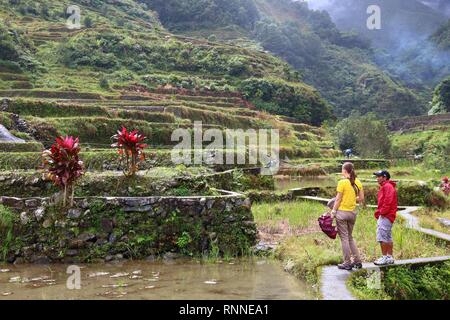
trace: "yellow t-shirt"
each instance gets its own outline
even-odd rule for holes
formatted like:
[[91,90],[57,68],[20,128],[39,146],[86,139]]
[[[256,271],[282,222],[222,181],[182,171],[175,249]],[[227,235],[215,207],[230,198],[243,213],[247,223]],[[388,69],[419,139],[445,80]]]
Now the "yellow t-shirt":
[[[338,210],[343,211],[354,211],[356,207],[356,198],[357,196],[355,190],[357,188],[353,188],[349,179],[343,179],[338,182],[337,188],[337,192],[342,193],[343,195],[341,203],[338,209]],[[356,177],[355,184],[359,189],[360,191],[364,189],[360,181]]]

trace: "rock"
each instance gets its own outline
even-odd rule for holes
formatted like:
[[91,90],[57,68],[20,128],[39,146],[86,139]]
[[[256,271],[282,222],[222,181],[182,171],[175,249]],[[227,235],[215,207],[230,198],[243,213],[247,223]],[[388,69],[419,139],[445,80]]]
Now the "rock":
[[78,219],[81,215],[81,210],[77,209],[69,209],[67,215],[69,219]]
[[34,264],[50,264],[51,262],[51,260],[46,256],[41,255],[31,256],[31,262]]
[[111,244],[115,242],[116,242],[117,238],[115,234],[111,233],[108,239],[108,242]]
[[122,260],[124,258],[123,255],[124,254],[116,254],[114,257],[115,260]]
[[111,219],[103,218],[101,221],[101,227],[103,231],[107,233],[111,233],[113,230],[114,224],[113,226],[113,221]]
[[85,233],[81,234],[77,239],[78,239],[84,242],[95,242],[97,238],[95,234]]
[[211,232],[210,234],[209,232],[209,237],[211,240],[215,240],[217,237],[217,233],[215,232]]
[[27,224],[28,223],[30,219],[27,212],[22,212],[20,215],[20,220],[23,225]]
[[50,219],[46,219],[43,223],[43,227],[45,228],[49,228],[52,224],[52,221]]
[[284,267],[284,269],[286,272],[290,272],[294,269],[295,265],[295,262],[293,260],[289,259],[286,263]]
[[153,255],[151,255],[147,257],[146,256],[145,261],[152,262],[156,261],[156,257]]
[[77,238],[70,241],[69,246],[70,249],[77,249],[84,248],[96,241],[96,236],[92,234],[87,233],[83,233],[78,237]]
[[242,206],[247,207],[245,208],[251,209],[252,204],[250,199],[248,198],[246,198],[243,203]]
[[40,221],[43,217],[45,212],[45,208],[44,207],[40,207],[38,208],[34,211],[34,215],[37,220]]
[[236,219],[234,215],[230,215],[226,216],[223,222],[226,223],[231,223],[236,221]]
[[37,199],[27,199],[29,200],[25,200],[25,206],[29,208],[32,207],[38,207],[40,203],[39,202]]
[[79,251],[75,249],[70,249],[66,251],[66,256],[73,257],[78,255]]
[[167,261],[170,260],[174,260],[180,257],[179,254],[172,252],[168,252],[163,255],[163,259]]
[[84,200],[80,203],[80,207],[83,209],[88,209],[90,206],[88,199],[82,199]]
[[98,246],[102,246],[108,243],[109,242],[105,239],[97,239],[96,243],[94,243]]
[[254,252],[257,254],[266,254],[272,252],[276,249],[276,246],[268,243],[263,242],[265,241],[260,241],[254,248]]
[[107,255],[105,258],[105,261],[108,262],[112,261],[114,258],[115,257],[111,255]]
[[19,257],[14,260],[14,265],[18,265],[25,264],[25,259],[21,257]]
[[207,208],[210,209],[213,207],[215,200],[208,200],[207,203]]

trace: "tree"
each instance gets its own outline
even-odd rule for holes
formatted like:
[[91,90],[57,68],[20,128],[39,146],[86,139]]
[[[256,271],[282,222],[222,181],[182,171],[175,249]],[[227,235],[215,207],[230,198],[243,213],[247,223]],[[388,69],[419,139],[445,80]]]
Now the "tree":
[[362,157],[388,157],[391,152],[391,142],[389,138],[389,132],[384,122],[377,119],[374,114],[369,114],[362,116],[354,112],[350,117],[340,121],[332,131],[333,131],[335,139],[341,150],[345,150],[349,148],[353,149],[354,153]]
[[442,81],[436,88],[434,92],[432,103],[432,107],[429,113],[430,114],[434,114],[445,113],[450,112],[450,77],[448,77],[448,78]]

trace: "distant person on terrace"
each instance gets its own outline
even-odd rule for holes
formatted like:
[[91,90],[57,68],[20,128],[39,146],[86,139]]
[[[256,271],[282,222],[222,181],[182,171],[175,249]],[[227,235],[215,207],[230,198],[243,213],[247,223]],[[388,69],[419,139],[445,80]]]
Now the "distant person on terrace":
[[440,187],[444,194],[448,196],[450,195],[450,186],[449,179],[448,177],[444,177],[442,180]]
[[352,148],[348,148],[350,149],[346,149],[344,152],[346,158],[348,159],[352,157],[353,156],[353,152]]
[[[362,267],[361,259],[355,242],[352,235],[353,230],[356,220],[357,214],[355,211],[358,201],[362,204],[364,201],[364,196],[363,187],[360,181],[357,177],[354,167],[352,163],[346,162],[342,167],[342,171],[343,179],[338,182],[336,199],[332,210],[331,215],[336,218],[338,235],[340,236],[344,259],[343,264],[338,264],[338,269],[351,270],[354,268],[358,269]],[[351,260],[351,256],[353,256],[353,263]]]
[[393,252],[393,244],[392,231],[393,223],[395,222],[398,208],[398,200],[396,187],[396,183],[390,180],[391,177],[388,171],[383,170],[373,173],[376,177],[379,185],[378,198],[378,204],[377,209],[374,215],[377,220],[377,240],[380,244],[382,253],[382,257],[375,261],[374,264],[379,265],[388,265],[394,263]]

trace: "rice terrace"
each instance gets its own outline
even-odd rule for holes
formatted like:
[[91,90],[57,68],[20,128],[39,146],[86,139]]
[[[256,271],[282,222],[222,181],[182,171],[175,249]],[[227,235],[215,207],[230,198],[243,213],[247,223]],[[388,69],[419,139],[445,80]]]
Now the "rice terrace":
[[[63,1],[0,0],[0,300],[449,300],[450,292],[450,8],[445,0],[307,0],[77,0]],[[270,314],[268,306],[250,303],[225,305],[229,314]],[[184,301],[177,310],[178,315],[214,316],[217,311]]]

